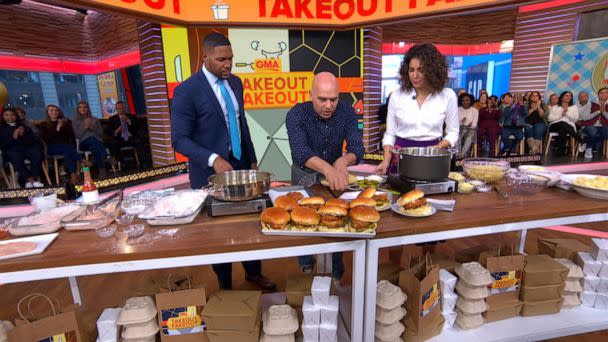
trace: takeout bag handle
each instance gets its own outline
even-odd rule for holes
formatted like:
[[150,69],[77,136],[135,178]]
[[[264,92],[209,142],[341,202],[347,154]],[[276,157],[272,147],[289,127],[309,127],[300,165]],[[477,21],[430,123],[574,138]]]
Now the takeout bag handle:
[[[170,281],[173,275],[174,274],[169,274],[167,278],[167,287],[170,293],[174,292],[173,291],[170,285]],[[185,275],[188,282],[188,285],[190,290],[192,289],[192,285],[191,280],[189,275],[185,274],[184,273],[184,277]]]
[[56,311],[55,306],[52,301],[49,297],[43,294],[39,293],[33,293],[27,295],[20,300],[17,305],[17,310],[19,315],[21,319],[28,323],[32,322],[26,318],[23,314],[21,310],[21,306],[24,301],[28,299],[27,308],[28,312],[32,317],[34,316],[31,311],[31,303],[33,299],[39,298],[41,297],[45,299],[50,304],[53,314],[53,316],[58,315]]

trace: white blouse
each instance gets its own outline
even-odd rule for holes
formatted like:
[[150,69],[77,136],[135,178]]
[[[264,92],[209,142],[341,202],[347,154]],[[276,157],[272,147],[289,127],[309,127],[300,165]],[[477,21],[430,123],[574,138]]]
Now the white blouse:
[[[394,146],[397,137],[418,141],[428,141],[442,138],[450,142],[451,146],[455,146],[458,139],[459,131],[459,123],[457,97],[454,91],[448,88],[444,88],[441,92],[434,94],[428,96],[421,107],[419,107],[413,89],[407,93],[400,89],[393,92],[389,100],[386,129],[383,139],[383,145],[389,145]],[[446,126],[445,135],[443,130],[444,122]]]
[[565,122],[574,128],[575,132],[577,130],[575,124],[579,117],[578,109],[576,105],[571,105],[573,106],[569,106],[565,114],[563,109],[561,106],[556,106],[551,108],[549,113],[548,120],[551,125],[558,122]]
[[477,127],[478,119],[479,116],[478,111],[475,107],[470,107],[469,109],[465,109],[462,107],[458,107],[459,115],[460,125],[472,128],[476,128]]

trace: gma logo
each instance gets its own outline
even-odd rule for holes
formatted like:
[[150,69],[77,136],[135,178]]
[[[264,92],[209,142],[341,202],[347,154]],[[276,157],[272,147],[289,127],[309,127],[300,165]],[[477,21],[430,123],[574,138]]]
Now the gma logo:
[[281,60],[279,59],[256,59],[253,64],[253,69],[257,72],[263,72],[268,73],[281,72],[282,70],[281,64]]

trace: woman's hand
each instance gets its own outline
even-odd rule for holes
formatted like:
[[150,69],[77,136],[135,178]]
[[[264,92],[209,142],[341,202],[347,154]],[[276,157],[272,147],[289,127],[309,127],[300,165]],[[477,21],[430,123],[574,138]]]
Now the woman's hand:
[[386,160],[386,159],[379,164],[373,172],[373,174],[382,175],[383,175],[387,174],[390,163],[390,160]]

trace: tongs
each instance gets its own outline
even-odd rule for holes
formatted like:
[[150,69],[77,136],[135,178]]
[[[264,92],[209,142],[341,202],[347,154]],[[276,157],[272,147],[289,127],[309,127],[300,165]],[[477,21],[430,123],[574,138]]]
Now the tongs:
[[123,196],[123,191],[122,189],[120,190],[115,192],[99,202],[95,204],[88,205],[85,212],[87,215],[90,214],[94,213],[96,211],[101,207],[102,207],[117,195],[119,196],[118,202],[119,204],[122,200]]

